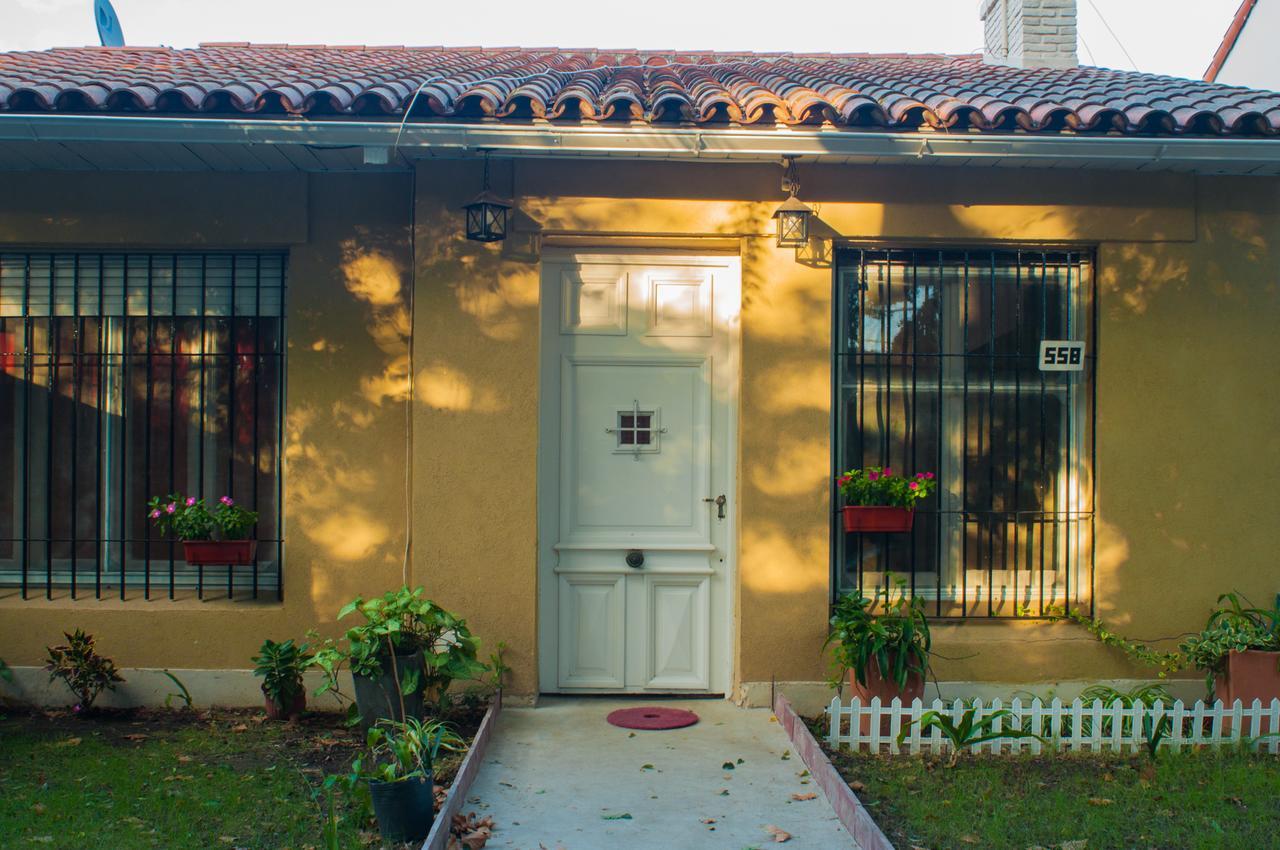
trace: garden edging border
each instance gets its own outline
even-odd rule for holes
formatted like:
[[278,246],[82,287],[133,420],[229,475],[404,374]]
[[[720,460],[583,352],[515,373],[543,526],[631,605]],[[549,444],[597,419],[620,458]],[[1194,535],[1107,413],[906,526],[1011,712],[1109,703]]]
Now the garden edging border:
[[478,772],[502,706],[502,690],[497,690],[477,732],[448,792],[445,802],[437,813],[431,829],[420,850],[447,850],[453,816],[460,813],[463,803]]
[[814,780],[823,791],[841,823],[861,850],[896,850],[849,786],[838,773],[802,720],[798,716],[785,696],[780,693],[776,696],[773,712],[779,723],[786,732],[798,754]]

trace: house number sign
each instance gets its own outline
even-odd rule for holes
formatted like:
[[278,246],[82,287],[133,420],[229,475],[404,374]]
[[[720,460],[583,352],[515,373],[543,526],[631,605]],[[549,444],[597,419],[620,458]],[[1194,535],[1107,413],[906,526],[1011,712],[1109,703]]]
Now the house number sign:
[[1042,340],[1040,344],[1039,361],[1039,371],[1082,371],[1084,367],[1084,343],[1079,341],[1055,340]]

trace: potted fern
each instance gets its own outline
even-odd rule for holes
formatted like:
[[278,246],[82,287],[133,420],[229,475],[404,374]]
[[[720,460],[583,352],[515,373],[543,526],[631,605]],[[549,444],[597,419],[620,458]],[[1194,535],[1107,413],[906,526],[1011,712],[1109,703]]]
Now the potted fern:
[[278,643],[267,638],[263,643],[257,656],[251,658],[255,665],[254,675],[263,678],[262,689],[265,700],[265,708],[268,718],[274,720],[293,720],[302,714],[306,705],[306,695],[303,680],[303,674],[312,661],[307,644],[296,645],[292,639]]
[[163,497],[153,497],[148,504],[148,516],[163,533],[173,535],[183,543],[184,558],[190,565],[247,565],[255,562],[257,541],[248,537],[258,519],[258,514],[237,505],[230,496],[222,496],[213,509],[209,508],[204,499],[173,493]]
[[882,533],[903,533],[912,531],[915,505],[931,493],[937,483],[933,472],[920,472],[909,478],[895,473],[888,467],[868,467],[864,469],[852,469],[837,477],[837,484],[847,504],[842,509],[844,527],[847,532]]

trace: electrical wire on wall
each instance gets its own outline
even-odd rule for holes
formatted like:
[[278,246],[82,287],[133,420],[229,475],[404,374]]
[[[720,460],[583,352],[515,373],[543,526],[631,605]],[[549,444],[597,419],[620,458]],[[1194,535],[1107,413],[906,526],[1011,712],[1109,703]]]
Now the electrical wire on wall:
[[413,449],[413,407],[415,395],[415,367],[416,291],[417,268],[416,255],[417,230],[416,225],[416,192],[417,178],[416,169],[409,172],[409,272],[408,315],[407,365],[405,415],[405,545],[402,569],[403,584],[407,587],[410,581],[413,533],[413,494],[412,489]]

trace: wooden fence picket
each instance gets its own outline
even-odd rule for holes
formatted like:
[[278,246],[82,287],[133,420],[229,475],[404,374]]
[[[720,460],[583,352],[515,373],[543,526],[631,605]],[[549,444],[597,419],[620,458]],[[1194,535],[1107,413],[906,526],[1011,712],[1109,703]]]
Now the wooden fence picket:
[[[991,718],[1007,705],[998,698],[989,701],[956,699],[948,703],[936,698],[927,707],[918,697],[906,706],[898,697],[884,704],[877,696],[866,705],[856,696],[846,703],[837,698],[828,705],[828,741],[834,745],[846,744],[859,751],[915,754],[943,752],[949,745],[937,725],[923,732],[919,724],[925,711],[937,711],[958,725],[967,711],[973,710],[975,726],[990,718],[989,732],[1018,731],[1039,735],[1064,751],[1142,752],[1150,735],[1164,727],[1159,746],[1177,752],[1194,747],[1248,741],[1258,750],[1280,755],[1280,737],[1267,734],[1280,731],[1280,698],[1265,706],[1257,699],[1247,706],[1238,700],[1228,706],[1217,700],[1209,706],[1201,699],[1189,707],[1179,699],[1167,706],[1159,699],[1149,706],[1137,700],[1128,708],[1118,701],[1107,707],[1098,699],[1086,704],[1077,699],[1066,705],[1056,697],[1047,705],[1034,697],[1028,705],[1015,697],[1008,705],[1009,716]],[[1013,737],[994,739],[967,747],[972,753],[1009,754],[1028,752],[1042,755],[1045,743],[1038,739]]]

